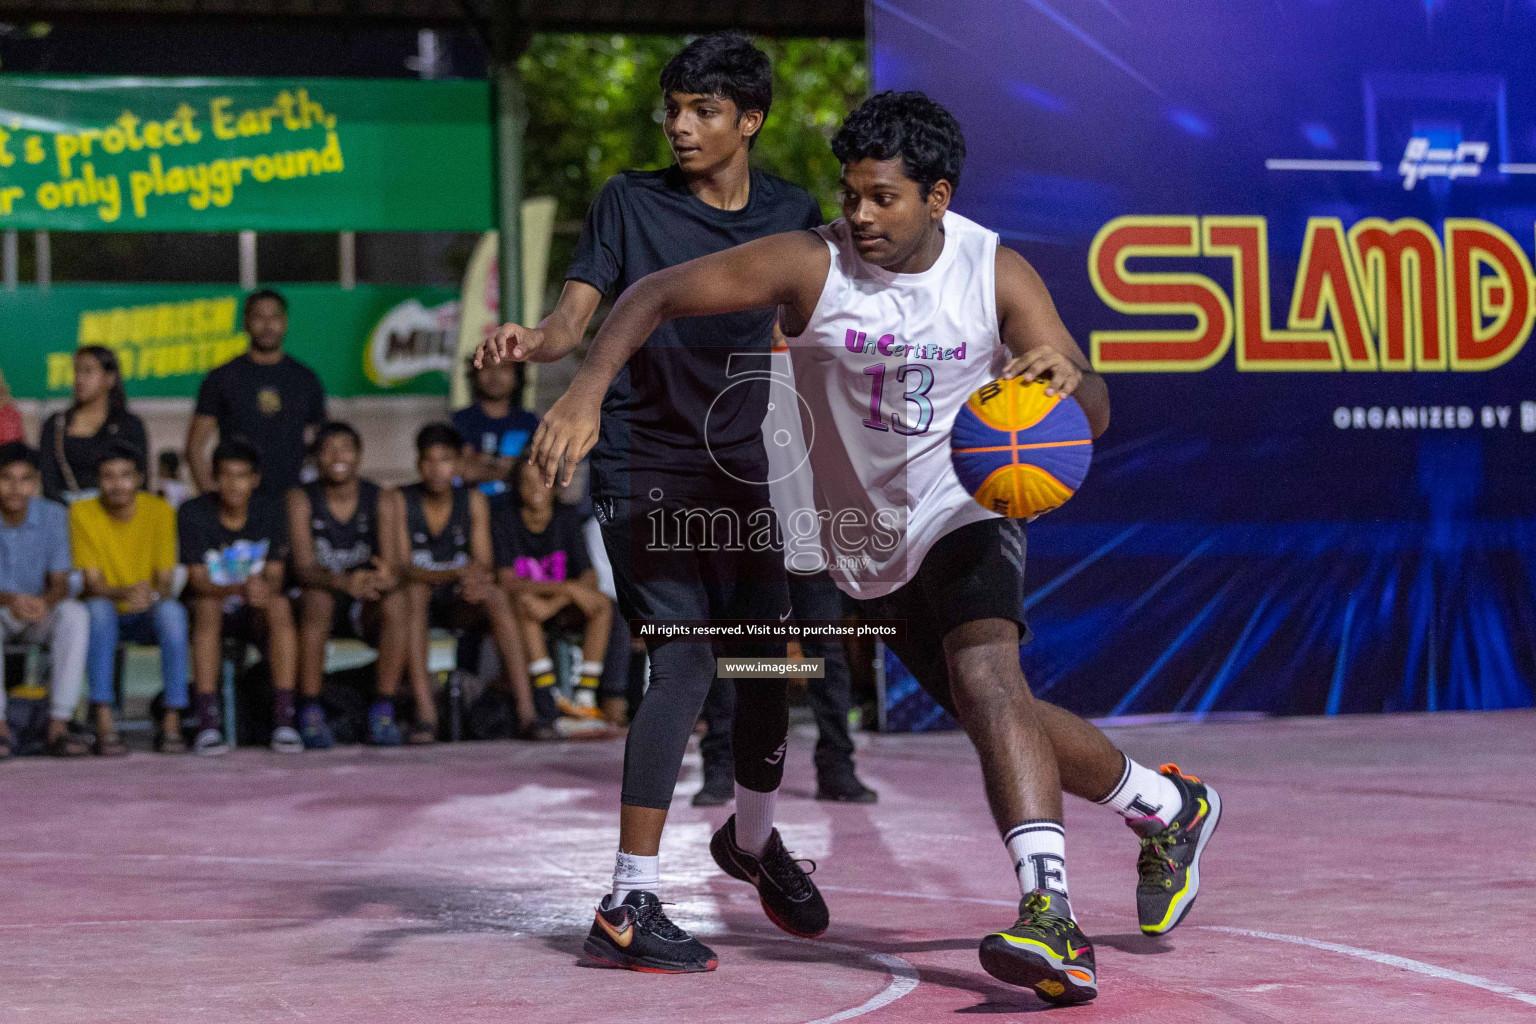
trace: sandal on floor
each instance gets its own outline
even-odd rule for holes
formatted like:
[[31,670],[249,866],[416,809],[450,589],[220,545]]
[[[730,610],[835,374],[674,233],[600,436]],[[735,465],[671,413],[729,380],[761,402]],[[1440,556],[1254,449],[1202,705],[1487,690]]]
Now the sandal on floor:
[[98,756],[114,757],[127,755],[130,750],[117,732],[98,734],[92,746],[92,753]]
[[50,756],[65,758],[79,757],[88,755],[90,751],[88,744],[79,736],[69,732],[65,732],[54,737],[47,745],[47,751]]
[[436,722],[430,723],[418,722],[413,725],[408,734],[406,741],[408,745],[429,745],[436,742],[437,734],[437,726]]

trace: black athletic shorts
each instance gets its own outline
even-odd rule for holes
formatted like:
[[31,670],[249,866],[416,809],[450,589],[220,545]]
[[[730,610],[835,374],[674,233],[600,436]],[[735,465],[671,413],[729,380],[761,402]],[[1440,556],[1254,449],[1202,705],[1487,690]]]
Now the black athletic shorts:
[[225,638],[239,640],[255,645],[259,645],[263,637],[262,623],[256,610],[245,600],[241,599],[231,607],[224,608],[220,635]]
[[896,591],[877,598],[855,601],[861,618],[905,620],[905,641],[886,643],[918,681],[949,713],[954,714],[943,641],[947,634],[962,624],[987,619],[1009,619],[1018,625],[1021,644],[1033,638],[1024,614],[1024,574],[1027,536],[1022,521],[994,518],[971,523],[943,536],[929,549],[916,575]]
[[[684,505],[621,497],[600,498],[594,504],[613,571],[621,616],[632,623],[703,620],[725,623],[749,620],[788,621],[791,610],[783,552],[777,545],[758,543],[765,528],[777,533],[767,486],[742,486],[713,500]],[[744,656],[783,656],[785,641],[730,641],[725,645]]]
[[471,629],[484,617],[481,608],[464,600],[462,589],[456,582],[436,584],[431,589],[428,606],[428,626],[443,629]]

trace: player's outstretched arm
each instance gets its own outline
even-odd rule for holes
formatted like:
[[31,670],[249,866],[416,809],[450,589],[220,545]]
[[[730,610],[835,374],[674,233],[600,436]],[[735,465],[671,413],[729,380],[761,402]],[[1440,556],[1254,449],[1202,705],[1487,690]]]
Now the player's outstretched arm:
[[601,301],[602,293],[590,283],[573,279],[566,281],[554,310],[535,327],[530,328],[515,324],[503,324],[480,344],[475,353],[475,366],[482,366],[486,361],[553,362],[562,358],[578,346]]
[[635,283],[623,293],[596,336],[582,366],[565,393],[547,412],[528,448],[546,486],[551,486],[559,473],[562,484],[569,483],[577,464],[597,441],[601,400],[618,372],[664,320],[780,306],[790,307],[804,323],[813,313],[830,265],[829,250],[818,235],[802,231],[770,236],[656,272]]
[[1027,381],[1048,379],[1048,392],[1075,396],[1086,414],[1093,436],[1099,437],[1109,425],[1110,409],[1108,390],[1102,377],[1092,370],[1088,360],[1062,322],[1044,282],[1030,264],[1015,251],[999,245],[996,263],[996,299],[1002,340],[1013,356],[1000,376],[1005,378],[1022,377]]

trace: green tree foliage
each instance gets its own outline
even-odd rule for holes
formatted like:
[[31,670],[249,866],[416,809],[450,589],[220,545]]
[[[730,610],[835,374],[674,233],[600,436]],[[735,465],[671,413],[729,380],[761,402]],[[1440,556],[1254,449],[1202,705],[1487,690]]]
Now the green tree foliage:
[[[525,178],[528,194],[556,195],[563,219],[579,218],[604,181],[622,169],[662,167],[671,159],[661,128],[662,102],[657,79],[664,64],[688,41],[684,37],[535,34],[522,62],[529,109]],[[780,40],[758,39],[775,64],[774,104],[753,157],[761,167],[806,187],[820,201],[827,216],[836,216],[838,168],[827,143],[843,118],[865,96],[868,82],[863,41],[812,39]]]

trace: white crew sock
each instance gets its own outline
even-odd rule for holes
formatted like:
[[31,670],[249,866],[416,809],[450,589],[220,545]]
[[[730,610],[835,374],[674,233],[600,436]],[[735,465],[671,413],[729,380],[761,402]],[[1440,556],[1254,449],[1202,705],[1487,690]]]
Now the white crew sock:
[[659,896],[659,856],[638,856],[621,852],[617,853],[610,907],[615,907],[622,903],[629,892],[636,890],[648,891]]
[[1004,837],[1005,845],[1014,861],[1021,894],[1026,895],[1037,888],[1053,896],[1053,910],[1071,917],[1065,862],[1065,837],[1062,823],[1051,819],[1030,819],[1010,829]]
[[764,793],[751,790],[738,784],[736,788],[735,834],[737,847],[754,856],[761,856],[771,836],[775,811],[777,790]]
[[1131,823],[1148,818],[1156,818],[1165,826],[1172,823],[1183,808],[1183,799],[1179,790],[1169,778],[1138,763],[1123,754],[1125,765],[1120,781],[1110,794],[1096,802],[1111,807]]

